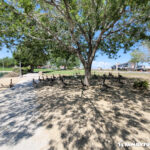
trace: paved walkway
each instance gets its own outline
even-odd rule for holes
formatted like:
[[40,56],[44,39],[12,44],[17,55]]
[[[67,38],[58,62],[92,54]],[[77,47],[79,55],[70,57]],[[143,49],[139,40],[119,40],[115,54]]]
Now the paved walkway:
[[40,122],[36,122],[38,117],[40,116],[40,114],[37,110],[38,107],[40,107],[36,100],[36,92],[32,86],[32,79],[38,79],[38,74],[28,74],[24,76],[23,76],[21,80],[18,84],[16,84],[14,88],[5,90],[4,91],[0,91],[0,150],[47,150],[48,140],[49,134],[50,134],[44,127],[40,127]]

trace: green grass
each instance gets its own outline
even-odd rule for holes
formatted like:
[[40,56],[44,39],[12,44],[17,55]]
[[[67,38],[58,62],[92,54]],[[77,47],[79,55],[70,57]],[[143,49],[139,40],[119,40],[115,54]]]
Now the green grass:
[[38,71],[47,72],[51,72],[53,70],[51,69],[34,69],[34,72],[40,72]]
[[[125,77],[130,78],[139,78],[143,79],[148,80],[150,81],[150,73],[145,73],[133,72],[129,72],[123,71],[125,72],[119,71],[119,75],[120,74]],[[107,74],[108,76],[109,72],[111,72],[114,76],[118,76],[118,72],[114,71],[109,71],[105,72],[106,71],[95,71],[95,73],[100,75]]]
[[[81,75],[85,75],[84,74],[85,71],[82,69],[83,70],[79,69],[65,70],[60,70],[46,69],[34,69],[34,72],[38,72],[41,71],[46,74],[49,75],[60,75],[58,74],[63,75],[75,75],[77,73]],[[91,72],[94,73],[94,71]]]
[[49,75],[60,75],[58,74],[63,75],[73,75],[77,73],[79,74],[79,72],[82,76],[84,74],[84,70],[72,69],[74,70],[59,70],[45,69],[35,69],[34,72],[38,72],[41,71],[46,74]]
[[[44,69],[35,69],[34,72],[38,72],[41,71],[45,74],[50,75],[60,75],[58,74],[63,75],[75,75],[77,73],[81,75],[84,75],[84,70],[75,69],[71,70],[60,70]],[[119,74],[123,75],[124,77],[131,78],[139,78],[146,79],[150,80],[150,74],[148,73],[149,74],[144,73],[128,72],[121,72],[120,70]],[[111,72],[113,75],[118,76],[118,72],[114,71],[105,71],[92,70],[92,74],[94,74],[95,71],[95,74],[100,75],[107,74],[107,76],[109,72]]]
[[12,68],[4,68],[4,70],[1,66],[0,71],[12,71],[14,69]]

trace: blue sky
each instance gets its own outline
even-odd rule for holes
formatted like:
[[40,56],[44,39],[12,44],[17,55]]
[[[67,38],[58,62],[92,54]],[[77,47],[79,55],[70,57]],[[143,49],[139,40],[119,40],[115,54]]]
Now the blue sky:
[[[107,57],[109,56],[103,55],[104,56],[100,55],[96,58],[97,59],[93,61],[92,68],[95,69],[98,67],[102,67],[104,69],[110,69],[111,67],[112,66],[116,64],[117,63],[125,63],[129,61],[130,61],[131,57],[131,55],[130,55],[132,51],[133,50],[137,48],[140,48],[138,49],[144,52],[147,52],[147,48],[139,44],[135,44],[135,45],[132,49],[132,50],[126,53],[123,52],[123,50],[120,50],[118,54],[119,57],[116,59],[111,59]],[[150,65],[147,63],[143,63],[143,65],[148,66]]]
[[12,54],[10,50],[5,47],[3,47],[1,51],[0,49],[0,58],[8,57],[12,57]]
[[[124,50],[120,50],[118,54],[119,57],[116,59],[111,59],[107,57],[109,56],[105,55],[98,55],[98,56],[93,62],[92,67],[93,69],[97,69],[98,67],[102,67],[103,69],[107,69],[111,68],[111,66],[116,64],[117,63],[123,63],[128,62],[131,58],[130,54],[131,52],[131,51],[126,53],[125,55],[123,51]],[[12,57],[12,53],[5,47],[4,46],[0,52],[0,58],[8,57]],[[134,49],[138,48],[142,51],[146,51],[146,48],[138,44],[137,44],[132,48]]]

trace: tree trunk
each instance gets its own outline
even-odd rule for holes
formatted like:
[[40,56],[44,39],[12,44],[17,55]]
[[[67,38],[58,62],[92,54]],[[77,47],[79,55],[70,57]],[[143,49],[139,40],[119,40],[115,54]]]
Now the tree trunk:
[[67,68],[65,63],[64,68],[65,71]]
[[64,70],[66,70],[68,65],[67,66],[68,61],[66,60],[65,59]]
[[84,83],[87,87],[88,86],[90,85],[91,71],[91,64],[87,64],[84,68],[85,70],[85,74]]
[[34,66],[32,65],[30,65],[31,68],[30,71],[32,74],[34,70]]

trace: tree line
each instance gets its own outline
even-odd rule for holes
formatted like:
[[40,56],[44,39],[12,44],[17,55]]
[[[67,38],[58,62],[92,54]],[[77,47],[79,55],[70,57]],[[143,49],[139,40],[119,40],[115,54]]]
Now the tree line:
[[16,63],[15,60],[15,59],[7,57],[3,58],[1,58],[0,61],[0,68],[6,67],[9,68],[14,67]]

